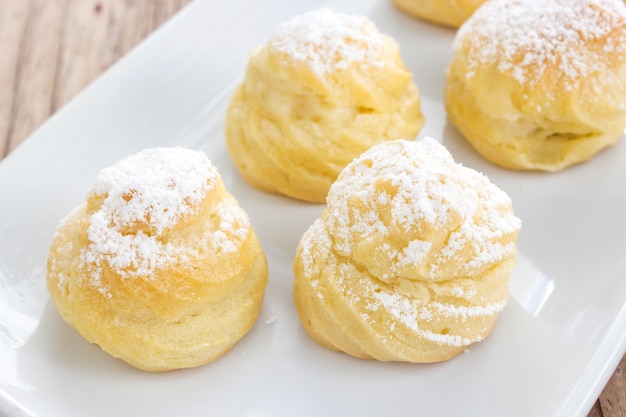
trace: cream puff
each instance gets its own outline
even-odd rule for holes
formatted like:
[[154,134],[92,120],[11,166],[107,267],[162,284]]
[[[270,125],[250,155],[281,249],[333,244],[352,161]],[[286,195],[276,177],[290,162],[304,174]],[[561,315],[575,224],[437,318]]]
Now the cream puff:
[[423,125],[419,92],[410,71],[403,62],[397,41],[382,33],[365,17],[336,13],[326,8],[297,16],[279,26],[267,43],[254,50],[249,58],[243,82],[236,89],[230,101],[226,119],[226,141],[230,156],[245,179],[259,189],[310,202],[323,202],[330,186],[342,169],[354,158],[373,145],[386,140],[415,137]]
[[601,150],[613,144],[622,137],[626,123],[626,7],[622,0],[490,0],[478,9],[458,31],[454,43],[454,56],[447,70],[445,104],[449,119],[478,152],[493,163],[509,169],[557,171],[592,158]]
[[294,265],[294,300],[301,323],[314,341],[331,350],[342,351],[356,357],[383,361],[434,362],[450,359],[489,335],[499,314],[507,304],[509,279],[515,264],[517,251],[516,240],[522,223],[513,213],[511,198],[483,175],[456,163],[448,151],[431,137],[418,142],[397,139],[376,145],[351,162],[342,172],[328,193],[326,209],[304,234],[297,249]]
[[144,150],[102,170],[89,189],[86,200],[61,221],[52,242],[48,257],[47,286],[52,299],[63,319],[85,338],[113,356],[143,370],[162,371],[202,365],[222,356],[251,329],[260,311],[268,275],[265,256],[246,213],[226,190],[219,174],[204,153],[182,148],[155,148]]

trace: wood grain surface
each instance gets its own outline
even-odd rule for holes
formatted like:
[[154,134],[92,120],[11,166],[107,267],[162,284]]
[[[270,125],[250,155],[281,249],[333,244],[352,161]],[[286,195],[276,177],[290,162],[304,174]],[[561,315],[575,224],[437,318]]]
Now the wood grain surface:
[[[112,64],[189,2],[184,0],[0,0],[0,159],[9,154],[49,117]],[[588,417],[626,417],[626,358],[624,357]]]

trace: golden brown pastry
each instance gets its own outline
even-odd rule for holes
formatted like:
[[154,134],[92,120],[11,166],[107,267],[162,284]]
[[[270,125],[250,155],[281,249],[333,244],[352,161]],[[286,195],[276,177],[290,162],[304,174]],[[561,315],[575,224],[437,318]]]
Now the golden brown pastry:
[[212,361],[225,353],[252,327],[260,310],[267,281],[267,269],[265,256],[245,212],[226,190],[219,173],[203,153],[182,148],[156,148],[142,151],[101,171],[92,185],[85,203],[77,207],[60,224],[49,251],[47,281],[49,292],[62,317],[88,341],[97,344],[105,351],[143,370],[160,371],[197,366]]
[[402,10],[418,18],[435,23],[452,27],[457,28],[466,20],[470,17],[475,10],[487,0],[393,0],[393,3]]
[[489,0],[458,30],[454,45],[454,57],[448,68],[445,101],[449,119],[480,153],[495,164],[511,169],[556,171],[591,158],[604,148],[614,143],[622,136],[626,122],[626,7],[622,0]]
[[325,211],[304,234],[297,249],[294,266],[295,282],[294,299],[301,322],[312,338],[326,348],[345,352],[356,357],[387,361],[432,362],[445,360],[460,354],[468,345],[482,340],[489,335],[500,311],[504,308],[508,298],[508,281],[516,260],[516,241],[521,221],[513,215],[511,199],[480,173],[455,163],[447,150],[432,138],[418,142],[399,140],[386,142],[373,147],[347,166],[329,192]]
[[226,121],[226,139],[230,155],[244,177],[257,188],[311,202],[323,202],[330,186],[341,170],[355,157],[373,145],[385,140],[416,136],[424,122],[421,112],[419,92],[410,72],[402,60],[398,44],[390,37],[379,32],[372,22],[363,17],[340,14],[327,9],[321,9],[298,16],[280,25],[267,44],[256,49],[250,56],[243,83],[236,89],[229,105]]

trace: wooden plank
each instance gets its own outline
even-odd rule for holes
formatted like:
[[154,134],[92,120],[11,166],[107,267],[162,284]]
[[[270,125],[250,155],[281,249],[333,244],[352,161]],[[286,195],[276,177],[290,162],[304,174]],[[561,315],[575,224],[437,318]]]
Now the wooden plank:
[[0,159],[8,153],[8,138],[11,134],[13,114],[16,110],[15,100],[14,99],[17,93],[16,88],[16,77],[19,70],[18,63],[20,60],[20,47],[24,34],[28,13],[28,2],[15,2],[12,7],[5,7],[0,0],[0,51],[2,51],[2,60],[0,66]]
[[[17,7],[0,6],[4,17],[11,20],[0,23],[3,32],[8,32],[2,40],[3,59],[7,59],[8,66],[2,65],[2,82],[8,81],[12,91],[3,93],[0,119],[5,127],[0,130],[3,135],[2,155],[5,155],[50,116],[50,102],[54,83],[59,45],[59,34],[63,19],[63,0],[31,0],[12,4],[22,3]],[[5,50],[10,52],[5,55]]]
[[590,412],[587,417],[604,417],[602,413],[602,411],[599,402],[597,401],[594,405],[594,406]]
[[109,0],[95,1],[73,0],[0,0],[0,48],[2,55],[0,66],[0,128],[0,156],[4,157],[27,137],[51,115],[65,104],[106,69],[184,6],[190,0]]
[[626,417],[626,354],[605,388],[598,401],[603,417]]

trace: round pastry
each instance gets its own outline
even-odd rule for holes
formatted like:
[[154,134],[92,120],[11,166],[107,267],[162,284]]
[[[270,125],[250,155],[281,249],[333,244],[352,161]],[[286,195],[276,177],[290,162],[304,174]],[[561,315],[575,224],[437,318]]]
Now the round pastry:
[[52,299],[64,320],[73,327],[88,341],[97,344],[105,351],[145,371],[162,371],[196,366],[210,362],[227,352],[253,325],[260,311],[268,276],[265,256],[245,212],[226,190],[219,173],[203,153],[181,148],[156,148],[142,151],[101,171],[89,190],[86,202],[73,210],[59,225],[51,246],[48,259],[47,286]]
[[420,142],[397,140],[376,145],[349,164],[329,191],[326,210],[304,234],[297,249],[294,265],[295,282],[294,291],[295,304],[302,324],[312,338],[326,348],[345,352],[356,357],[386,361],[431,362],[447,360],[463,352],[466,347],[487,337],[508,298],[508,282],[516,260],[516,239],[522,223],[513,213],[511,199],[480,173],[455,163],[447,150],[434,139],[427,138]]
[[602,149],[613,144],[622,136],[626,122],[626,7],[622,0],[490,0],[478,9],[458,31],[454,44],[454,57],[447,70],[445,102],[449,119],[483,157],[508,169],[556,171],[592,158]]
[[420,97],[411,73],[402,60],[398,44],[390,37],[379,32],[367,18],[335,13],[325,8],[298,16],[280,25],[269,41],[251,54],[243,81],[231,99],[226,118],[226,141],[231,157],[246,180],[259,189],[311,202],[323,202],[330,186],[341,170],[355,157],[373,145],[385,140],[416,136],[424,122],[420,108]]
[[434,23],[457,28],[470,17],[475,10],[487,0],[393,0],[394,4],[400,9],[409,14],[421,19]]

